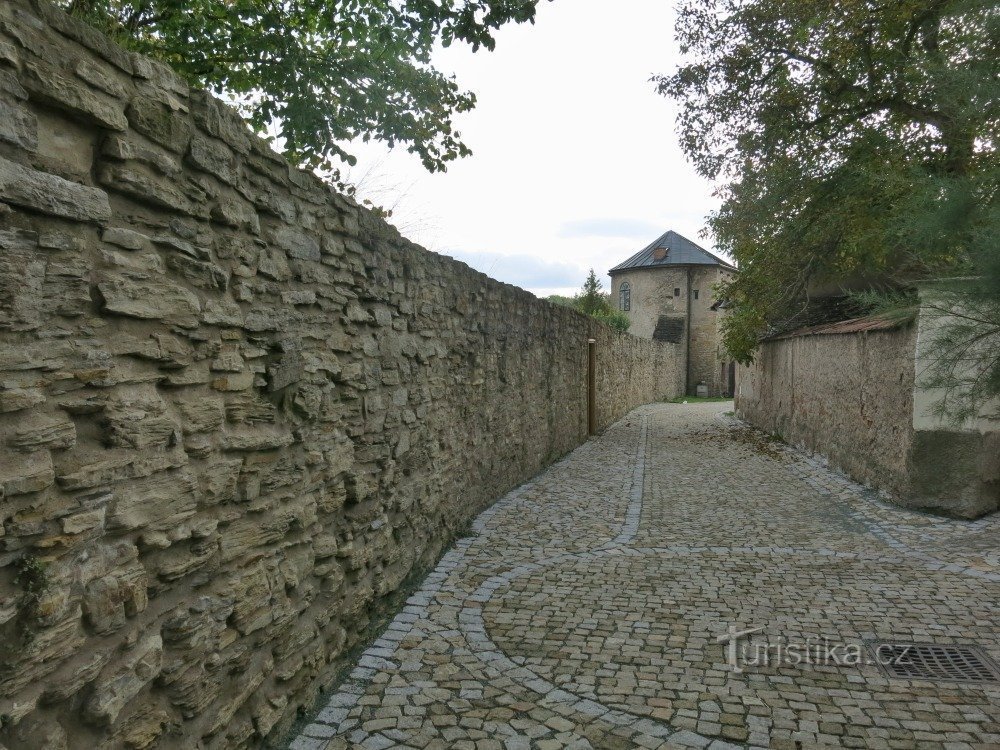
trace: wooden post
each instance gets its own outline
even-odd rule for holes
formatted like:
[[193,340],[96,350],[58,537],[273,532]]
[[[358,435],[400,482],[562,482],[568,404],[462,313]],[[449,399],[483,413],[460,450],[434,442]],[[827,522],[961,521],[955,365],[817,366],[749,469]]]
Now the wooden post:
[[597,432],[597,410],[596,387],[596,339],[588,339],[588,429],[589,435],[595,435]]

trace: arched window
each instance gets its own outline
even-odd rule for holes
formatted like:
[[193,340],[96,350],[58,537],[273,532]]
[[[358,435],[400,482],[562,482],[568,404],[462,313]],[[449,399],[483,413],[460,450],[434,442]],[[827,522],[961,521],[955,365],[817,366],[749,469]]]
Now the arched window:
[[630,286],[628,282],[622,282],[619,289],[620,305],[620,309],[623,311],[629,311],[631,302],[630,297]]

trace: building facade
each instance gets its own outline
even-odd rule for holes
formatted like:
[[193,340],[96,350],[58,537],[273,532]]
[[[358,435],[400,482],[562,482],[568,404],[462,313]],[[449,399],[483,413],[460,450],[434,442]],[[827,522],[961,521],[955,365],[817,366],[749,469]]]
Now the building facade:
[[668,231],[634,255],[610,270],[612,305],[627,315],[631,323],[629,332],[637,336],[680,344],[686,360],[686,393],[695,395],[699,384],[704,383],[710,396],[732,396],[735,383],[735,367],[721,346],[720,325],[724,311],[719,308],[713,287],[737,270],[729,263],[673,231]]

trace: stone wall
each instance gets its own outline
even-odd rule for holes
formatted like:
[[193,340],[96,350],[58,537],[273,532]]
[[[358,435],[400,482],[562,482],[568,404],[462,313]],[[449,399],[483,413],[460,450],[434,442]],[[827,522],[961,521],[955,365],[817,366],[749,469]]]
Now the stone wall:
[[738,368],[736,407],[739,416],[756,426],[802,448],[824,455],[835,466],[859,481],[888,492],[895,502],[907,507],[968,518],[995,511],[1000,503],[1000,432],[958,429],[938,423],[928,424],[923,411],[926,399],[919,382],[916,352],[919,324],[872,320],[829,326],[826,333],[812,332],[764,341],[752,366]]
[[130,54],[47,5],[17,0],[0,4],[0,639],[0,744],[10,748],[257,747],[275,739],[333,678],[346,650],[363,638],[373,609],[409,575],[430,564],[478,511],[587,438],[587,339],[597,340],[599,421],[603,427],[641,403],[677,395],[682,377],[674,348],[623,334],[411,244],[380,220],[283,161],[214,98],[190,89],[161,64]]

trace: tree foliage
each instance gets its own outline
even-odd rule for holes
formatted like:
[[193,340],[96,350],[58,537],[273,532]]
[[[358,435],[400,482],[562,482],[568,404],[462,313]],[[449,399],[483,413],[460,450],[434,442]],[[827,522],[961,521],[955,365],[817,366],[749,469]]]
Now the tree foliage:
[[731,302],[723,327],[726,347],[738,361],[749,362],[761,336],[796,315],[817,284],[846,284],[859,277],[894,286],[922,277],[962,275],[979,278],[955,292],[966,299],[1000,299],[1000,269],[997,261],[1000,111],[1000,9],[993,0],[685,0],[679,9],[678,34],[686,60],[674,74],[657,78],[659,91],[681,101],[680,135],[683,148],[701,175],[721,182],[722,207],[709,221],[719,244],[739,263],[739,273],[720,290]]
[[470,153],[453,124],[453,114],[473,108],[476,96],[461,90],[455,80],[434,69],[430,61],[434,43],[467,42],[474,48],[495,48],[493,32],[508,22],[533,22],[536,0],[61,0],[71,13],[86,19],[128,47],[164,60],[191,83],[235,98],[250,123],[261,131],[275,123],[281,124],[279,135],[290,158],[304,165],[335,170],[339,160],[355,162],[343,144],[355,138],[405,145],[430,171],[443,170],[448,162]]
[[603,285],[593,269],[590,269],[581,291],[571,298],[558,295],[551,295],[547,299],[555,304],[571,307],[592,317],[604,323],[621,332],[626,332],[631,324],[628,316],[612,307],[608,294],[603,291]]
[[583,312],[589,315],[608,309],[610,305],[606,295],[603,291],[603,284],[597,277],[595,271],[591,268],[580,292],[574,298],[575,306]]

